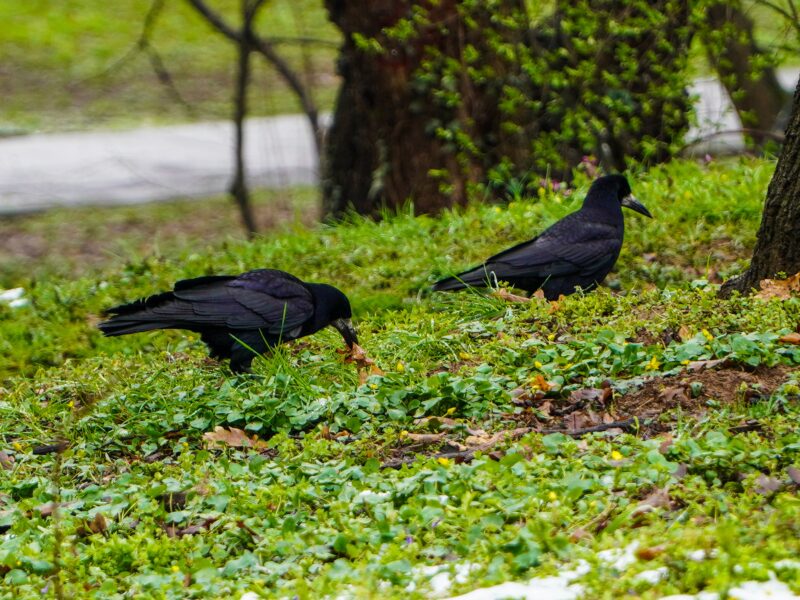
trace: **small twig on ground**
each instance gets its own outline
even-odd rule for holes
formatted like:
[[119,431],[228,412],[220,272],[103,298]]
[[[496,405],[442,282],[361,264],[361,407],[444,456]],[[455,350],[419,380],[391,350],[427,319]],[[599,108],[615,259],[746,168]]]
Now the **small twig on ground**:
[[601,432],[616,428],[622,429],[624,431],[634,431],[639,429],[640,421],[636,417],[623,420],[611,422],[589,427],[570,430],[568,429],[548,429],[538,431],[543,434],[560,433],[574,437],[578,437],[590,433]]

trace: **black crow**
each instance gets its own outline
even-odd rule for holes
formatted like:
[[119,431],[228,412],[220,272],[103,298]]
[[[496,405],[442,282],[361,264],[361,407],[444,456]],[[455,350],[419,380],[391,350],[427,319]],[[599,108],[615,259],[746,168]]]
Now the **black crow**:
[[202,334],[200,339],[208,345],[211,357],[218,359],[230,358],[233,372],[247,371],[256,355],[281,342],[304,337],[331,325],[339,331],[350,348],[358,341],[351,320],[351,308],[347,296],[331,285],[304,282],[292,275],[276,269],[258,269],[236,276],[210,276],[180,281],[175,284],[173,291],[158,294],[106,310],[112,318],[97,325],[107,337],[160,329],[183,329]]
[[652,219],[651,213],[632,195],[627,179],[621,175],[610,175],[599,178],[593,182],[581,208],[558,221],[534,239],[524,242],[491,257],[482,265],[439,281],[433,287],[434,291],[458,290],[471,286],[486,286],[498,281],[505,281],[517,288],[531,292],[541,289],[548,300],[574,293],[578,287],[588,291],[598,285],[611,270],[620,253],[624,232],[623,205]]

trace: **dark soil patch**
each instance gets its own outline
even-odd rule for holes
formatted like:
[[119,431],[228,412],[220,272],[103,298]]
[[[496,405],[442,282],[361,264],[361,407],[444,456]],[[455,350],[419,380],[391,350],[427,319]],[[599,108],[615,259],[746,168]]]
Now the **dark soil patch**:
[[749,370],[739,367],[729,367],[691,372],[684,372],[674,377],[659,377],[646,381],[642,387],[634,392],[615,398],[613,402],[613,411],[619,415],[634,416],[643,419],[653,418],[667,411],[679,408],[683,411],[698,416],[705,412],[709,399],[728,405],[744,402],[752,402],[762,398],[769,397],[774,390],[785,381],[792,369],[786,366],[780,365],[773,367],[759,367]]

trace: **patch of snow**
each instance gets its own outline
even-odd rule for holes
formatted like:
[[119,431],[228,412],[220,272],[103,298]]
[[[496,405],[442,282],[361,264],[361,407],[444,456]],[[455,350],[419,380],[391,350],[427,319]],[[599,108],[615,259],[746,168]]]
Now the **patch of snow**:
[[705,560],[708,556],[705,550],[695,550],[687,554],[687,559],[698,562]]
[[240,598],[240,600],[260,600],[260,596],[254,592],[245,592]]
[[776,579],[772,578],[767,581],[750,581],[741,583],[738,587],[728,590],[728,597],[737,600],[795,600],[800,599],[785,583]]
[[635,553],[639,546],[639,541],[634,541],[624,548],[620,549],[616,548],[601,551],[597,553],[597,557],[619,571],[622,571],[636,562],[637,560]]
[[672,595],[665,597],[660,598],[660,600],[719,600],[719,594],[712,592],[708,592],[704,591],[697,594],[682,594]]
[[575,600],[582,594],[582,586],[570,583],[570,579],[562,575],[550,577],[534,578],[527,583],[509,582],[487,588],[481,588],[460,596],[450,598],[449,600],[498,600],[508,598],[531,600]]
[[5,290],[0,290],[0,301],[7,302],[20,299],[24,294],[24,288],[18,287]]
[[[465,583],[471,571],[479,567],[479,565],[472,563],[457,564],[429,565],[415,567],[413,571],[413,577],[416,579],[429,578],[428,582],[431,592],[431,596],[440,596],[448,592],[454,583]],[[417,583],[413,581],[406,586],[406,591],[412,592],[417,589]],[[451,568],[454,572],[451,579]]]
[[18,308],[29,305],[29,300],[25,298],[19,298],[8,302],[8,306],[11,308]]
[[773,564],[774,567],[780,569],[791,569],[800,570],[800,561],[796,560],[788,559],[784,559],[778,561]]
[[653,585],[665,578],[668,574],[668,568],[664,566],[658,568],[644,571],[637,574],[634,578],[635,581],[642,581]]
[[584,592],[582,586],[572,583],[577,578],[589,572],[591,568],[588,562],[580,559],[575,569],[564,571],[559,576],[542,577],[532,579],[526,583],[518,582],[509,582],[486,588],[477,589],[457,597],[452,597],[447,600],[498,600],[506,598],[520,598],[526,600],[575,600]]
[[390,497],[390,493],[386,492],[375,492],[368,489],[364,489],[358,493],[355,497],[355,499],[369,499],[374,501],[377,500],[382,500],[386,499]]

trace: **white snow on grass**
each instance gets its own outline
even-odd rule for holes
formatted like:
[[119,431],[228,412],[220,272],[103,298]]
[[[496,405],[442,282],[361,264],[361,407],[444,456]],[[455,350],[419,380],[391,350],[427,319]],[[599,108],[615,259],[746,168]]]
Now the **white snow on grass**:
[[17,308],[25,306],[29,304],[29,300],[24,297],[25,288],[18,287],[5,290],[0,290],[0,302],[7,304],[11,308]]
[[[438,597],[448,592],[454,583],[465,583],[468,579],[470,572],[475,569],[479,568],[479,565],[472,563],[465,563],[461,564],[449,564],[414,567],[413,577],[418,580],[423,580],[427,578],[427,583],[432,597]],[[418,586],[418,581],[413,581],[406,586],[406,591],[412,592],[416,590]]]
[[583,590],[582,586],[571,582],[589,572],[591,568],[587,562],[581,560],[575,569],[563,572],[556,576],[534,578],[526,583],[516,582],[509,582],[486,588],[480,588],[459,596],[450,598],[447,600],[498,600],[508,598],[531,600],[575,600],[581,597]]
[[622,549],[616,548],[601,551],[597,553],[597,557],[604,562],[609,563],[609,566],[619,571],[624,571],[630,566],[637,562],[636,551],[639,546],[639,541],[634,541]]
[[786,584],[774,578],[767,581],[750,581],[739,584],[738,586],[728,591],[728,597],[737,600],[795,600],[800,599]]
[[554,577],[535,578],[526,583],[508,582],[487,588],[478,589],[460,596],[450,598],[449,600],[499,600],[509,598],[529,600],[574,600],[579,599],[583,588],[579,585],[570,583],[571,580],[563,576],[552,576]]

